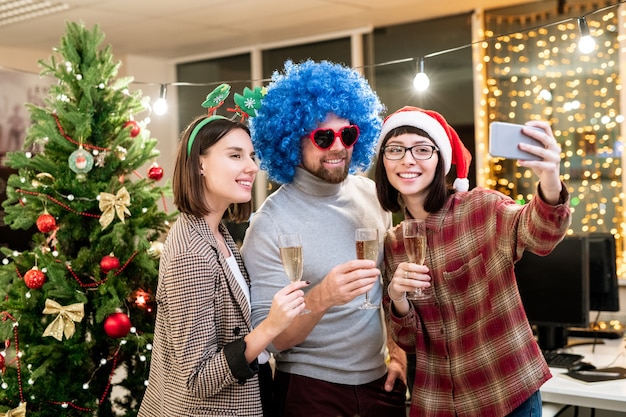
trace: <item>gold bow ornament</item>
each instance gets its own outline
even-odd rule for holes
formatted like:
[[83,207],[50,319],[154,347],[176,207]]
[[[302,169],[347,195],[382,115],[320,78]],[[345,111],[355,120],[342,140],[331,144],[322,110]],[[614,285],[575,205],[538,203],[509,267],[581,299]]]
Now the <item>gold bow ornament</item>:
[[75,326],[74,322],[81,322],[84,316],[84,303],[77,303],[66,306],[62,306],[54,300],[46,299],[43,314],[57,314],[57,317],[48,325],[43,334],[43,336],[51,336],[61,342],[64,334],[67,339],[72,337],[75,331]]
[[130,196],[126,188],[122,187],[115,195],[109,193],[101,192],[99,198],[99,207],[102,212],[102,214],[99,220],[104,230],[114,219],[115,213],[124,224],[125,220],[124,215],[126,214],[130,216],[131,214],[127,207],[130,206]]
[[16,408],[8,411],[0,416],[1,417],[25,417],[26,415],[26,403],[23,402]]

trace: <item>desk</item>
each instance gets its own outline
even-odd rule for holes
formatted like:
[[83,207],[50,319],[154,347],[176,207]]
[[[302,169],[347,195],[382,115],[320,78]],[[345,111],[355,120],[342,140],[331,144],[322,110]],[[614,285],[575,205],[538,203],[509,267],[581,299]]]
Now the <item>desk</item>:
[[[566,372],[566,369],[549,368],[554,376],[542,386],[541,391],[542,400],[546,402],[625,412],[626,410],[626,379],[588,384],[557,375]],[[569,348],[565,352],[584,355],[583,361],[592,363],[598,368],[613,366],[626,367],[626,342],[622,339],[613,340],[603,340],[604,344],[594,346],[596,351],[592,353],[593,345],[582,345]],[[570,343],[589,339],[577,339],[569,338]]]

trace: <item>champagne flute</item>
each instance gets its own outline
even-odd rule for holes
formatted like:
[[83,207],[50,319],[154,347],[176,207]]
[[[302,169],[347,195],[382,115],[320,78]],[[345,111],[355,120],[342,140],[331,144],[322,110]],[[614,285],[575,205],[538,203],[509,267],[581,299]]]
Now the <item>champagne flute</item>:
[[[356,249],[357,259],[369,259],[377,262],[379,249],[378,233],[377,229],[369,228],[358,228],[355,236],[356,244]],[[365,292],[365,300],[359,307],[359,309],[378,309],[379,305],[374,304],[370,302],[369,292]]]
[[[286,274],[291,282],[296,282],[301,280],[303,273],[303,257],[301,237],[299,233],[285,233],[278,236],[281,261]],[[310,310],[305,309],[299,315],[310,313]]]
[[[407,219],[402,222],[404,245],[409,262],[423,265],[425,261],[427,247],[426,228],[425,221],[421,219]],[[412,300],[421,300],[428,299],[431,297],[431,293],[421,288],[417,288],[411,292],[407,292],[407,299]]]

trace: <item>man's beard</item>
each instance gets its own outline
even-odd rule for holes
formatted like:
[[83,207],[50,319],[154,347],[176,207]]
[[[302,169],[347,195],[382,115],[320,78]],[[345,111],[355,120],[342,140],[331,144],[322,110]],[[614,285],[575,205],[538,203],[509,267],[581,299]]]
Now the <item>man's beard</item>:
[[314,169],[309,168],[311,167],[304,166],[305,169],[315,176],[328,183],[334,184],[338,184],[342,182],[347,178],[349,171],[350,161],[348,157],[345,164],[342,168],[330,169],[325,168],[322,163]]

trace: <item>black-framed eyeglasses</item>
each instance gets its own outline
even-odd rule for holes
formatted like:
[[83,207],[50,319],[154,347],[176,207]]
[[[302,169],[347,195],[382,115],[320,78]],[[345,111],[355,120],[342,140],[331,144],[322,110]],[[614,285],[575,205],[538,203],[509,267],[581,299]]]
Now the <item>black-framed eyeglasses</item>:
[[410,151],[414,159],[419,160],[428,160],[433,156],[434,152],[438,152],[439,148],[435,146],[426,144],[420,144],[409,147],[398,145],[388,145],[383,148],[383,154],[386,159],[391,160],[399,160],[403,159],[407,151]]

